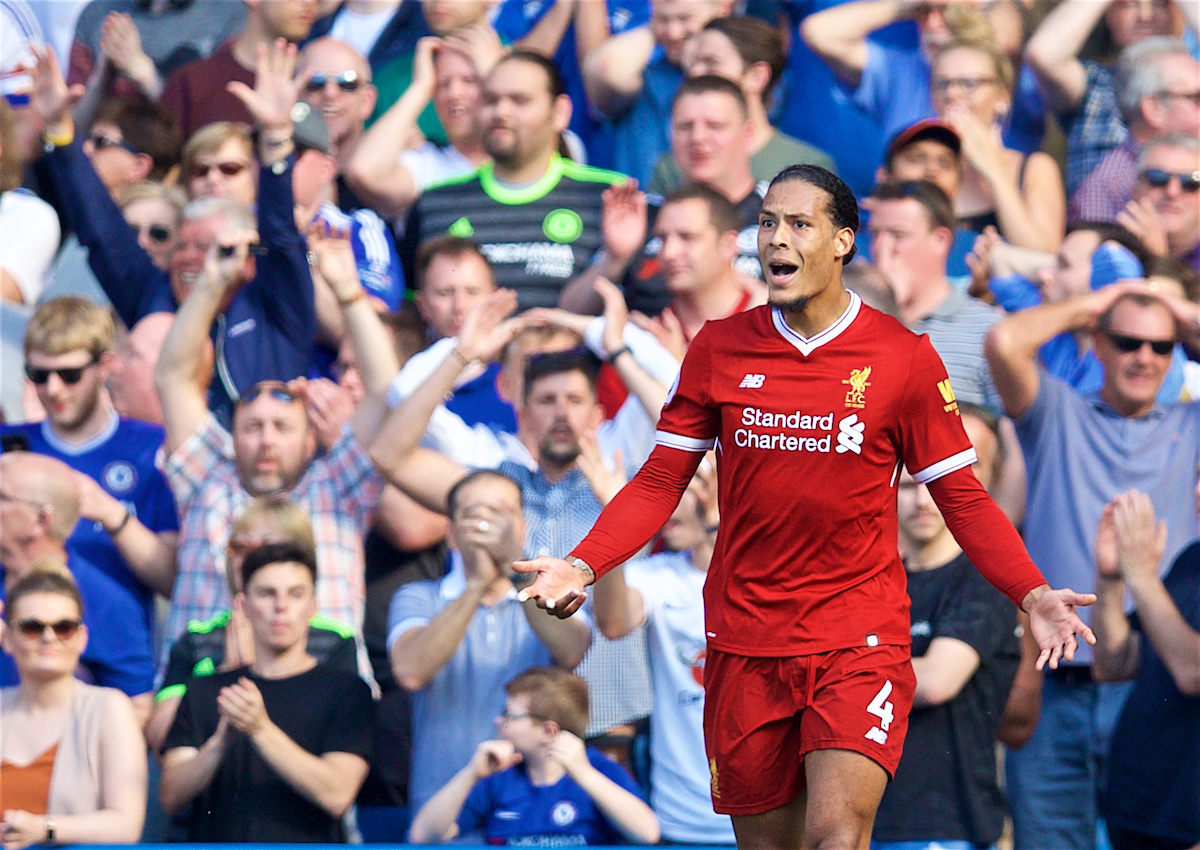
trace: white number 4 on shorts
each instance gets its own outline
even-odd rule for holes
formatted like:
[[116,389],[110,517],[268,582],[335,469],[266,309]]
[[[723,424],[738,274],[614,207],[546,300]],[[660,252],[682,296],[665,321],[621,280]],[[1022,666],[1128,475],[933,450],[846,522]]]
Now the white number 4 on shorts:
[[893,687],[891,681],[887,680],[884,685],[868,705],[867,712],[879,718],[879,724],[867,732],[865,737],[882,745],[887,741],[887,731],[894,718],[893,705],[887,698],[890,694]]

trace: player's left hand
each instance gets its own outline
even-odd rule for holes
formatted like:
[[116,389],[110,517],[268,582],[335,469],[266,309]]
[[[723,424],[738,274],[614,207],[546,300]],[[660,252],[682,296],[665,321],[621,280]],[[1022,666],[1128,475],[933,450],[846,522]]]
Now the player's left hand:
[[537,574],[533,583],[521,590],[518,596],[519,601],[533,600],[537,606],[562,619],[569,617],[583,604],[587,597],[584,573],[563,559],[542,556],[532,560],[513,562],[513,570],[518,573]]
[[1088,644],[1096,644],[1095,633],[1077,616],[1076,607],[1095,604],[1097,596],[1089,593],[1078,593],[1069,589],[1052,589],[1045,585],[1030,592],[1034,599],[1028,607],[1032,632],[1040,651],[1035,667],[1041,671],[1048,663],[1051,669],[1057,669],[1059,662],[1073,660],[1078,644],[1076,635],[1081,635]]
[[242,676],[233,684],[221,689],[217,698],[219,714],[227,719],[238,731],[252,737],[268,723],[269,719],[261,693],[252,680]]

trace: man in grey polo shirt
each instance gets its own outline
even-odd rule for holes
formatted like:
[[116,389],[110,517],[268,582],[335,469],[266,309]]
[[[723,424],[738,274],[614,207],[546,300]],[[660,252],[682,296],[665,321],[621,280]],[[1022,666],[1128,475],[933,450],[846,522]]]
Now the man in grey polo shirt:
[[873,191],[869,228],[874,265],[889,279],[899,307],[901,320],[916,333],[927,335],[944,363],[957,398],[1000,412],[1000,401],[990,379],[983,351],[983,340],[988,331],[1002,316],[998,310],[953,288],[947,276],[947,264],[957,224],[952,204],[942,189],[930,181],[883,182]]
[[521,488],[510,477],[490,469],[471,472],[450,489],[447,498],[451,520],[449,570],[441,580],[410,582],[396,591],[389,613],[389,654],[395,679],[412,694],[412,747],[409,803],[414,813],[471,758],[477,744],[495,736],[494,722],[504,707],[504,683],[526,668],[556,664],[570,670],[580,663],[590,643],[590,624],[544,617],[532,602],[520,603],[510,578],[512,561],[522,556],[526,535]]
[[[1156,397],[1170,363],[1176,339],[1195,349],[1199,307],[1153,294],[1144,284],[1128,282],[1009,315],[987,337],[986,355],[1006,411],[1015,420],[1028,471],[1028,507],[1024,533],[1031,556],[1052,583],[1088,593],[1094,586],[1094,536],[1104,505],[1118,494],[1133,489],[1150,494],[1156,513],[1168,522],[1165,566],[1199,533],[1194,495],[1200,451],[1200,404],[1159,405]],[[1009,754],[1007,772],[1017,848],[1094,848],[1099,786],[1110,732],[1127,690],[1123,685],[1094,683],[1091,673],[1092,648],[1084,646],[1073,660],[1045,677],[1040,723],[1026,746]],[[1105,372],[1100,392],[1083,396],[1039,366],[1038,348],[1060,333],[1090,330],[1093,349]]]

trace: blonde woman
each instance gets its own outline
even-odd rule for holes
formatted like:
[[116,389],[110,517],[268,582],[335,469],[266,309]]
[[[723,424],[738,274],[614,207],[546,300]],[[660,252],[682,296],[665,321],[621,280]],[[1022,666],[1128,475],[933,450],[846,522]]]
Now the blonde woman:
[[6,850],[18,850],[31,844],[132,843],[140,838],[147,799],[147,766],[144,740],[131,700],[118,690],[91,686],[75,679],[75,671],[88,639],[80,593],[66,566],[49,559],[39,559],[26,574],[7,588],[7,607],[0,641],[15,663],[20,685],[0,690],[0,795],[0,845]]

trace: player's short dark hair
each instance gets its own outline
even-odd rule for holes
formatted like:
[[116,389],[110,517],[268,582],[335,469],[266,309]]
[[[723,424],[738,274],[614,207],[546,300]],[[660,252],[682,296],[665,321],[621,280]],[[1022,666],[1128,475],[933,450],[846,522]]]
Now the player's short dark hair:
[[540,67],[547,76],[547,88],[552,100],[556,99],[560,96],[566,94],[566,88],[564,80],[558,68],[551,59],[535,51],[527,49],[514,49],[498,61],[496,67],[502,64],[513,61],[520,61]]
[[594,394],[595,393],[599,364],[595,356],[585,348],[576,348],[563,351],[536,353],[529,355],[524,370],[524,401],[528,400],[536,381],[554,375],[575,372],[579,372],[585,376]]
[[1069,235],[1079,231],[1094,232],[1100,237],[1100,244],[1111,241],[1128,249],[1142,265],[1144,269],[1149,267],[1153,262],[1154,256],[1137,236],[1123,226],[1112,222],[1085,220],[1072,222],[1066,229],[1065,235]]
[[725,196],[709,187],[696,184],[691,184],[667,194],[660,205],[660,211],[670,205],[691,200],[700,200],[707,206],[709,221],[720,234],[729,231],[739,231],[741,227],[741,217],[736,206]]
[[310,574],[315,587],[317,579],[317,564],[314,550],[298,542],[297,541],[264,544],[248,552],[241,567],[243,589],[248,587],[251,577],[258,571],[273,564],[284,563],[295,563],[305,567]]
[[[803,182],[822,190],[829,196],[827,212],[836,230],[850,228],[856,235],[860,228],[860,219],[857,201],[850,187],[834,173],[823,167],[811,164],[799,164],[789,166],[774,176],[767,191],[781,183],[791,181]],[[843,265],[849,264],[857,252],[857,244],[842,258]]]
[[148,179],[159,181],[163,180],[172,167],[180,161],[181,139],[177,123],[172,114],[157,103],[151,101],[113,98],[107,98],[100,103],[92,125],[99,122],[116,126],[127,144],[150,157],[152,164]]
[[518,495],[518,504],[523,504],[523,495],[520,485],[511,477],[504,473],[493,469],[476,469],[468,473],[458,480],[449,490],[446,497],[448,515],[452,517],[456,514],[459,497],[463,488],[475,482],[487,478],[500,480],[509,484],[514,488]]
[[416,286],[418,290],[424,289],[427,272],[434,260],[443,256],[452,259],[459,259],[469,255],[478,257],[486,266],[492,279],[490,282],[494,284],[494,270],[490,261],[482,252],[477,244],[472,239],[446,234],[442,234],[423,241],[417,251],[415,260]]
[[770,75],[762,94],[765,101],[778,83],[786,66],[787,52],[778,30],[760,18],[746,15],[727,15],[710,20],[703,29],[721,33],[728,38],[741,58],[746,69],[760,61],[769,67]]
[[954,212],[952,202],[943,190],[935,184],[926,180],[914,181],[887,181],[876,186],[872,193],[872,198],[876,201],[914,200],[925,208],[931,228],[945,228],[953,234],[957,227],[957,218]]
[[588,724],[589,710],[588,684],[579,676],[566,670],[552,667],[538,667],[523,671],[505,685],[505,691],[510,696],[526,695],[528,699],[528,713],[536,720],[554,722],[563,730],[583,739]]
[[745,94],[739,85],[723,77],[713,74],[706,74],[685,79],[678,89],[672,101],[672,114],[680,101],[686,96],[713,93],[725,94],[735,101],[743,118],[748,117],[749,113],[748,103]]

